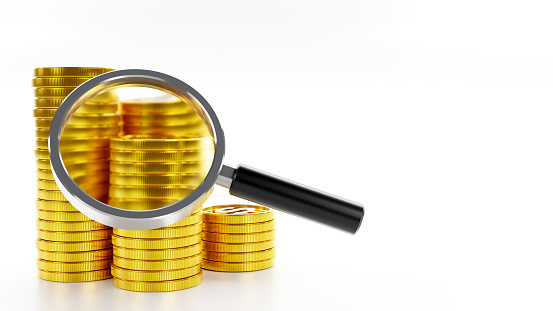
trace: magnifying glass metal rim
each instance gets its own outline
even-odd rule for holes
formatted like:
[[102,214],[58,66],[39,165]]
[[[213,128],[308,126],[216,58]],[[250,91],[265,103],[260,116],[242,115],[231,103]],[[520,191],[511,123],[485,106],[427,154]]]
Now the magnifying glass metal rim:
[[[205,98],[189,85],[180,80],[168,75],[154,71],[138,69],[114,71],[97,76],[83,83],[67,96],[57,110],[51,123],[49,135],[49,148],[50,160],[54,178],[60,190],[69,202],[85,215],[103,224],[118,228],[133,230],[143,230],[159,228],[178,222],[191,214],[195,209],[200,207],[202,200],[212,189],[218,179],[223,166],[225,147],[225,142],[223,130],[215,113]],[[111,88],[123,86],[142,86],[156,88],[173,94],[178,97],[185,98],[192,97],[197,103],[192,103],[193,109],[208,122],[211,127],[214,140],[214,157],[211,167],[202,183],[190,194],[178,202],[162,208],[151,210],[125,210],[108,205],[93,198],[81,189],[72,179],[64,166],[60,146],[61,135],[64,125],[78,107],[100,92]]]

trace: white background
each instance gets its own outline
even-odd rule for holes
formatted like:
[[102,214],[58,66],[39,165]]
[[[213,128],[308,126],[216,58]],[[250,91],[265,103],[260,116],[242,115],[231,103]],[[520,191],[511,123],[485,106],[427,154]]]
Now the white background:
[[[548,1],[437,0],[337,1],[204,1],[195,4],[184,1],[1,1],[0,6],[0,82],[2,105],[1,199],[0,310],[349,310],[550,310],[553,306],[553,197],[553,121],[552,90],[553,78],[552,4]],[[133,293],[113,287],[112,280],[78,284],[60,284],[39,280],[35,266],[35,179],[32,68],[43,66],[93,66],[152,69],[174,75],[196,88],[214,107],[225,130],[228,145],[226,164],[244,163],[363,203],[367,212],[361,229],[355,237],[279,212],[277,265],[272,269],[246,274],[206,273],[203,284],[191,289],[168,293]],[[208,204],[238,203],[221,188],[209,199]]]

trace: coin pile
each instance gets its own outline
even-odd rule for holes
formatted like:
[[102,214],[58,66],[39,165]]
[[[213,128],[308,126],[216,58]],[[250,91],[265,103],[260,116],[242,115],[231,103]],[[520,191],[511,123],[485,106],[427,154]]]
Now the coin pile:
[[[139,136],[125,136],[111,140],[110,190],[109,204],[123,209],[142,210],[149,210],[166,206],[180,200],[190,193],[202,182],[210,167],[213,156],[214,145],[212,137],[194,138],[159,138]],[[202,229],[200,208],[202,203],[208,198],[210,191],[197,205],[195,212],[186,218],[172,225],[158,229],[137,231],[113,228],[113,240],[114,252],[112,270],[115,285],[125,290],[152,292],[178,290],[192,287],[201,283],[203,278],[200,264],[202,251],[201,238]]]
[[[48,151],[48,134],[51,121],[57,109],[65,97],[79,85],[92,77],[113,70],[104,68],[66,67],[44,67],[35,69],[35,77],[33,81],[36,96],[34,114],[36,125],[36,145],[38,196],[37,205],[38,219],[37,223],[38,233],[37,247],[39,276],[46,280],[64,282],[75,282],[99,280],[111,277],[110,270],[112,251],[111,228],[96,222],[82,214],[69,203],[58,188],[52,174]],[[106,92],[83,104],[68,122],[61,138],[62,157],[69,174],[78,185],[90,195],[100,200],[107,201],[109,170],[109,138],[120,134],[120,118],[117,94],[113,92]]]
[[129,100],[122,101],[123,121],[123,133],[130,135],[159,135],[167,137],[188,137],[193,136],[202,137],[206,137],[210,136],[209,130],[200,117],[190,106],[190,100],[183,101],[173,96],[168,95],[156,98],[145,99]]
[[203,225],[202,239],[204,248],[203,253],[202,268],[207,270],[231,272],[241,272],[262,270],[273,266],[276,253],[275,248],[275,227],[274,212],[267,207],[254,205],[222,205],[204,208],[202,211]]

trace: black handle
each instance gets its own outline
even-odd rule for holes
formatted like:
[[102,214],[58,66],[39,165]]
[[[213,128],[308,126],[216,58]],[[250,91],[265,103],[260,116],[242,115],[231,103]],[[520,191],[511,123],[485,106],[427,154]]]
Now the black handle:
[[360,226],[364,213],[363,205],[302,185],[268,173],[243,165],[239,165],[234,172],[229,189],[230,194],[235,196],[302,217],[354,234]]

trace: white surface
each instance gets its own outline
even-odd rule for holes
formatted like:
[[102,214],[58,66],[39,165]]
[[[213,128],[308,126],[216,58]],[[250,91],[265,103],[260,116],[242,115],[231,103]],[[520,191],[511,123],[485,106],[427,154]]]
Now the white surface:
[[[552,190],[553,184],[553,108],[551,95],[553,56],[551,5],[549,1],[279,1],[265,4],[258,1],[218,1],[193,4],[176,1],[91,1],[4,1],[0,2],[2,119],[2,197],[0,310],[351,310],[550,310],[553,306],[553,227]],[[200,91],[218,112],[228,140],[227,164],[245,163],[366,204],[366,217],[358,235],[351,236],[279,213],[277,266],[266,271],[241,274],[207,273],[201,287],[164,294],[132,293],[115,288],[110,280],[83,284],[59,284],[38,280],[35,265],[35,210],[32,68],[42,66],[104,66],[154,69],[179,77]],[[209,204],[241,202],[218,189]]]

